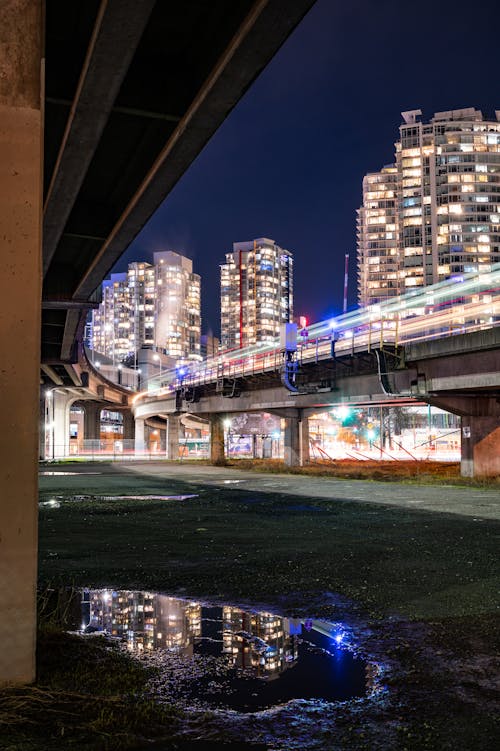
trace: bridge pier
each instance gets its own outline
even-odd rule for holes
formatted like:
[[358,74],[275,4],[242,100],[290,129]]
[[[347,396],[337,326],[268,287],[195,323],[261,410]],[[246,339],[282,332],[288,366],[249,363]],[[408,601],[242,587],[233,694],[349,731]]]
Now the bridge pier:
[[123,440],[133,440],[135,437],[135,422],[133,414],[130,410],[125,410],[122,412],[123,420]]
[[69,456],[70,412],[71,403],[75,401],[75,397],[64,392],[61,392],[57,389],[53,389],[53,446],[52,450],[53,458],[63,458]]
[[2,273],[0,277],[0,311],[3,355],[0,371],[0,392],[2,396],[2,430],[0,434],[0,484],[2,492],[0,511],[2,578],[0,589],[0,684],[31,682],[35,677],[38,482],[39,434],[38,430],[40,377],[39,373],[41,276],[41,233],[43,120],[41,110],[42,52],[42,4],[36,0],[12,0],[3,4],[0,28],[0,191],[1,198],[0,233],[2,240]]
[[284,447],[284,461],[286,466],[302,466],[309,462],[309,427],[308,418],[303,410],[294,410],[295,414],[285,416]]
[[442,395],[434,396],[428,401],[437,407],[461,416],[462,433],[461,438],[461,475],[467,477],[490,477],[500,475],[500,403],[495,396],[463,395]]
[[462,416],[462,425],[461,475],[467,477],[484,477],[500,475],[500,417],[474,416]]
[[166,458],[170,460],[177,460],[179,457],[179,441],[180,419],[179,415],[168,415],[166,431]]
[[145,448],[145,420],[141,418],[135,418],[135,454],[144,454]]
[[84,412],[84,439],[99,440],[100,438],[101,416],[102,406],[96,402],[88,401],[83,404]]
[[224,414],[212,414],[210,417],[210,459],[212,464],[217,465],[224,465],[226,461],[224,441]]

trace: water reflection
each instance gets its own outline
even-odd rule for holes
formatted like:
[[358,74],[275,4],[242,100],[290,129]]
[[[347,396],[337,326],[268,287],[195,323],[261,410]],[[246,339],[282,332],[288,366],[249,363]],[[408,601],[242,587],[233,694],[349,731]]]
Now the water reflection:
[[139,591],[84,590],[82,601],[82,628],[86,633],[101,631],[125,641],[129,650],[138,652],[163,648],[176,651],[186,656],[193,655],[194,638],[201,636],[201,605],[162,595]]
[[120,639],[129,651],[143,655],[162,655],[171,662],[165,663],[169,673],[175,668],[175,680],[170,682],[167,690],[183,694],[183,698],[193,699],[202,696],[213,706],[228,707],[242,711],[254,711],[296,698],[346,699],[367,694],[367,665],[344,647],[344,633],[341,625],[319,620],[286,618],[267,612],[253,612],[230,606],[214,606],[143,591],[86,590],[82,592],[81,609],[83,633],[102,632]]

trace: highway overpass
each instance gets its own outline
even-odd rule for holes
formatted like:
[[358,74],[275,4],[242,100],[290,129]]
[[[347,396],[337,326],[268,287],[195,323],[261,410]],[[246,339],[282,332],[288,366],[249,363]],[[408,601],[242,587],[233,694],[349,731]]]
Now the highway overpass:
[[[310,415],[335,406],[401,406],[418,403],[430,404],[462,416],[462,475],[467,476],[500,476],[500,326],[426,341],[411,342],[395,347],[393,342],[354,346],[351,339],[348,347],[331,350],[331,341],[321,342],[317,348],[314,342],[308,342],[310,357],[303,357],[297,368],[294,390],[287,389],[283,383],[284,353],[277,349],[269,352],[261,370],[245,357],[237,359],[237,352],[222,368],[215,357],[213,369],[194,371],[189,375],[145,392],[131,400],[136,423],[136,446],[139,451],[143,449],[144,421],[155,416],[164,416],[170,421],[168,454],[171,458],[178,457],[178,418],[183,412],[210,419],[212,461],[219,462],[224,459],[223,420],[227,414],[261,411],[270,412],[285,418],[285,461],[290,465],[302,464],[309,459],[307,419]],[[366,332],[360,337],[366,341]]]
[[0,683],[31,681],[34,676],[39,388],[61,380],[69,387],[79,387],[77,344],[86,312],[97,303],[96,290],[107,273],[315,0],[213,0],[209,2],[169,2],[150,0],[4,0],[0,28],[0,181],[3,266],[0,282],[0,312],[3,358],[0,373],[3,427],[0,437],[0,478],[3,502],[0,510],[2,563]]

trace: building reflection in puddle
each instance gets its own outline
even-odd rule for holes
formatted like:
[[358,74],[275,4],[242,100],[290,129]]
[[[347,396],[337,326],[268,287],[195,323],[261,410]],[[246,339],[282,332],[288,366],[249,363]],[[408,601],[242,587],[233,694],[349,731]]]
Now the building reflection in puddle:
[[110,636],[120,638],[131,652],[139,652],[165,649],[190,658],[196,653],[223,654],[234,667],[252,670],[256,676],[274,678],[298,660],[298,636],[301,632],[302,624],[298,619],[285,618],[266,612],[251,612],[230,606],[216,607],[145,591],[104,590],[83,590],[82,595],[82,631],[86,633],[103,632]]
[[162,595],[141,591],[84,590],[82,601],[82,628],[86,633],[100,631],[125,641],[129,650],[134,652],[149,651],[162,648],[174,651],[187,657],[192,656],[194,640],[201,636],[201,604]]
[[281,617],[267,612],[247,612],[237,608],[226,606],[222,608],[223,632],[223,651],[235,666],[244,669],[252,668],[256,675],[269,678],[276,677],[298,660],[298,636],[301,630],[300,621]]
[[[175,684],[184,697],[209,696],[213,704],[243,711],[254,711],[298,698],[341,700],[365,695],[373,681],[367,672],[369,665],[346,648],[342,625],[319,620],[286,618],[267,612],[254,612],[231,606],[216,606],[143,591],[130,591],[105,589],[93,590],[82,590],[81,607],[81,632],[86,633],[101,632],[120,640],[130,652],[143,655],[172,655],[170,659],[191,658],[196,666],[205,665],[207,669],[195,679],[177,672]],[[171,663],[177,670],[181,670],[179,662]]]

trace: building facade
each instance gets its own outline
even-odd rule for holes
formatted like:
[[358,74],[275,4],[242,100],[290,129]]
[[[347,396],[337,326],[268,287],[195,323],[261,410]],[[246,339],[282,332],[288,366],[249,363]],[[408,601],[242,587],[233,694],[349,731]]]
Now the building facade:
[[278,246],[273,240],[266,238],[259,238],[251,241],[234,243],[232,252],[226,254],[226,261],[221,267],[221,350],[240,348],[263,342],[269,342],[279,337],[281,324],[291,321],[293,316],[293,261],[292,254]]
[[155,252],[153,264],[138,262],[129,264],[127,272],[111,275],[111,279],[103,282],[102,291],[102,304],[93,312],[92,331],[93,349],[111,358],[115,362],[122,362],[128,358],[136,356],[139,349],[146,347],[161,352],[173,366],[178,362],[200,359],[201,314],[200,309],[200,276],[193,273],[191,260],[173,251]]
[[395,143],[395,163],[378,172],[366,175],[363,182],[363,205],[358,211],[358,303],[363,306],[378,303],[391,297],[450,278],[473,272],[490,271],[492,264],[500,262],[500,111],[495,112],[495,119],[486,119],[480,110],[468,108],[437,113],[427,122],[421,121],[421,110],[404,111],[399,140]]

